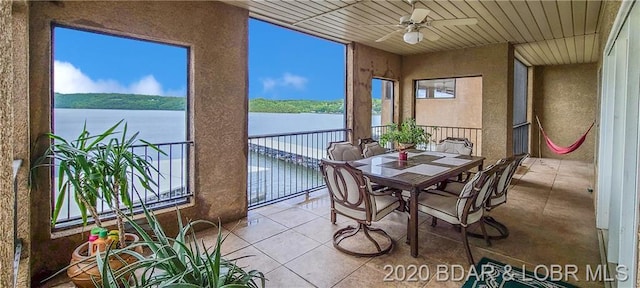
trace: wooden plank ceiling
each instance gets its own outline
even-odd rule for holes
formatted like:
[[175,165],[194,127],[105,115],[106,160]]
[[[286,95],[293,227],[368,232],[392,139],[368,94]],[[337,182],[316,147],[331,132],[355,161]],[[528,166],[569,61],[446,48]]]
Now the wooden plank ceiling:
[[601,21],[602,1],[568,0],[496,0],[425,0],[417,1],[416,8],[425,8],[431,10],[429,17],[433,20],[475,17],[479,20],[477,25],[430,28],[442,37],[436,42],[426,40],[414,45],[405,43],[402,39],[403,33],[397,33],[382,43],[374,41],[399,28],[367,25],[398,24],[400,16],[411,14],[411,4],[401,0],[267,0],[222,0],[226,3],[248,9],[252,17],[304,32],[344,43],[354,41],[383,50],[402,55],[416,54],[481,46],[489,44],[509,42],[514,44],[516,57],[528,65],[548,65],[596,62],[598,58],[598,41],[597,32]]

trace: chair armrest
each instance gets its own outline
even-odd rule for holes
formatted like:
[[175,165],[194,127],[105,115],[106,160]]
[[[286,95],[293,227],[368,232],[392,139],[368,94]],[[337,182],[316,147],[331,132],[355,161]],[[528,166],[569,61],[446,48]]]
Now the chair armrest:
[[388,188],[390,187],[385,187],[380,189],[374,190],[371,191],[370,194],[376,196],[383,196],[394,195],[394,193],[399,192],[399,190]]

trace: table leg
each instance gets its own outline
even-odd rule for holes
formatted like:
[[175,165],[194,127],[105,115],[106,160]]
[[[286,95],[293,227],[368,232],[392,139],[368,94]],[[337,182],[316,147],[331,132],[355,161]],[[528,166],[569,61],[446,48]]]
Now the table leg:
[[409,230],[408,232],[411,250],[411,254],[414,258],[418,256],[418,198],[418,193],[419,193],[418,189],[413,189],[411,192],[410,198],[409,215],[410,213],[409,226]]

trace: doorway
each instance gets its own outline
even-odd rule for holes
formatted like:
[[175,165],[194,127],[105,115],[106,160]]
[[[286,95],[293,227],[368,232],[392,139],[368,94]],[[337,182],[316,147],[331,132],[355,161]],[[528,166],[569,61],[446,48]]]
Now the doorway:
[[596,225],[603,234],[606,260],[613,269],[612,274],[616,281],[618,287],[634,287],[636,283],[638,227],[638,188],[640,179],[638,165],[640,161],[639,125],[640,95],[640,66],[630,64],[640,58],[640,8],[633,2],[622,5],[615,21],[622,25],[614,25],[605,49],[602,70],[602,78],[599,150],[598,159],[598,190],[596,210]]
[[528,67],[518,60],[514,60],[514,69],[513,118],[513,154],[515,155],[529,152],[529,129],[530,123],[528,122],[527,115]]

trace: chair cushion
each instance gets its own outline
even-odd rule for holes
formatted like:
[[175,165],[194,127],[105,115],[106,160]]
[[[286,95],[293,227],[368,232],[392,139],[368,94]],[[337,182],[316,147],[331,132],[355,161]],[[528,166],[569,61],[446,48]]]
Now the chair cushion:
[[380,146],[378,142],[374,142],[370,143],[364,144],[363,151],[363,155],[366,159],[366,157],[370,157],[386,153],[386,149],[384,147]]
[[357,146],[353,145],[349,142],[339,142],[337,143],[331,143],[327,150],[329,159],[339,161],[351,161],[358,160],[363,158],[361,154],[360,150]]
[[427,190],[427,193],[420,193],[418,200],[418,210],[432,216],[452,224],[461,224],[457,216],[456,205],[458,199],[457,197],[445,192],[437,190]]
[[440,152],[460,154],[463,155],[472,155],[472,147],[470,147],[467,141],[455,140],[451,140],[447,139],[436,145],[436,151]]
[[400,203],[397,197],[388,195],[381,195],[379,196],[372,196],[375,200],[376,210],[372,218],[373,221],[378,221],[390,213],[397,208],[400,207]]
[[460,193],[463,189],[466,183],[456,182],[447,182],[443,190],[450,193],[457,195],[461,194]]
[[[372,195],[372,200],[376,201],[371,205],[376,207],[372,214],[372,221],[378,221],[400,206],[400,203],[396,197],[388,195]],[[366,221],[366,211],[361,211],[355,210],[348,208],[336,203],[335,208],[339,213],[357,220]]]

